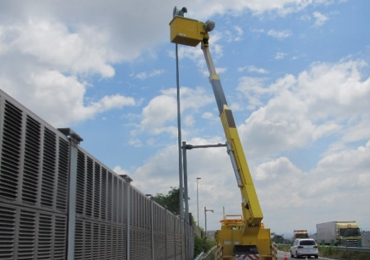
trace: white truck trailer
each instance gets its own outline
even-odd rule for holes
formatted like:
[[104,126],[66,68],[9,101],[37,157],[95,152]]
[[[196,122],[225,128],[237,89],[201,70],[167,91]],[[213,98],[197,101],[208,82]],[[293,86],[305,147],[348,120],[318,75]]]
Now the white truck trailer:
[[328,222],[322,223],[316,225],[317,231],[317,242],[320,244],[340,246],[355,247],[361,247],[362,245],[360,229],[356,221],[332,221]]

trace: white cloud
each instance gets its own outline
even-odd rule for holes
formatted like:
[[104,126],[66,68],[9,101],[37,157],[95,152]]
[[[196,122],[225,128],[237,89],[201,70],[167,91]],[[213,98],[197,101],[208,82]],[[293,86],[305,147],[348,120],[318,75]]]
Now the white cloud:
[[160,70],[153,70],[150,72],[149,73],[145,72],[141,72],[134,75],[133,76],[138,79],[145,80],[145,79],[153,77],[158,76],[164,73],[164,70],[162,69]]
[[193,116],[191,115],[187,115],[184,120],[185,126],[193,126],[195,122],[195,120]]
[[276,59],[280,60],[278,59],[284,59],[286,55],[287,56],[289,54],[282,52],[277,52],[275,58]]
[[[366,203],[370,194],[367,188],[369,184],[368,172],[370,159],[370,140],[366,145],[329,155],[323,158],[311,172],[305,172],[300,169],[286,157],[279,157],[272,160],[268,160],[256,165],[254,160],[250,161],[250,168],[261,206],[265,217],[264,222],[266,227],[275,226],[274,231],[280,232],[294,230],[297,216],[305,221],[305,228],[314,231],[316,223],[324,222],[331,211],[339,215],[341,219],[352,219],[353,212],[343,211],[344,207],[352,210],[353,200],[356,196],[358,203]],[[196,212],[196,177],[202,177],[199,181],[200,208],[206,206],[215,210],[214,214],[208,221],[209,229],[219,229],[219,221],[222,217],[222,207],[225,206],[226,214],[241,214],[240,204],[241,198],[231,164],[225,149],[221,148],[193,149],[187,151],[187,159],[190,206],[190,212]],[[178,187],[178,162],[173,160],[173,154],[177,154],[177,146],[174,145],[160,151],[143,166],[138,168],[130,175],[134,180],[133,185],[146,193],[167,193],[170,187]],[[223,143],[223,138],[205,139],[190,139],[187,144],[198,145]],[[360,214],[356,220],[360,222],[365,221],[366,215]],[[364,209],[355,208],[356,213],[361,213]],[[338,207],[337,200],[341,200],[341,207]],[[204,219],[200,216],[201,222]],[[369,213],[369,209],[364,210]],[[283,226],[278,225],[283,222]]]
[[[255,184],[260,201],[264,211],[265,219],[265,225],[270,225],[279,227],[278,222],[285,227],[280,230],[283,231],[289,226],[293,231],[294,227],[295,219],[300,218],[304,223],[305,229],[309,229],[309,232],[315,232],[315,225],[318,223],[332,220],[333,213],[339,219],[352,219],[355,215],[357,221],[364,224],[364,210],[353,204],[355,199],[360,205],[365,202],[370,194],[367,188],[369,184],[368,171],[370,155],[369,140],[365,146],[361,146],[355,149],[347,149],[339,153],[333,153],[321,159],[315,168],[310,172],[304,172],[299,169],[287,158],[283,157],[265,162],[252,169],[255,174]],[[370,210],[365,209],[366,215]],[[340,207],[338,207],[338,201],[340,201]],[[275,214],[278,210],[279,214]]]
[[248,109],[254,109],[259,106],[260,106],[264,103],[260,100],[261,96],[268,94],[268,89],[263,86],[264,80],[265,79],[260,78],[246,77],[242,77],[239,79],[239,83],[237,87],[237,90],[244,94],[248,101]]
[[[290,13],[297,12],[311,5],[326,4],[331,4],[335,1],[331,0],[316,0],[308,1],[286,0],[277,0],[257,1],[241,0],[243,1],[231,0],[226,3],[221,1],[215,2],[211,5],[207,5],[206,1],[197,2],[196,6],[202,5],[206,6],[196,11],[197,15],[205,19],[212,15],[219,14],[223,14],[227,12],[232,14],[239,15],[243,10],[248,9],[253,13],[257,15],[260,15],[266,12],[273,12],[273,13],[281,16],[285,16]],[[195,8],[189,8],[190,5],[195,7],[195,3],[191,4],[188,4],[188,11]],[[189,13],[190,16],[193,13]]]
[[22,96],[18,100],[33,110],[38,112],[37,114],[55,127],[61,127],[91,118],[100,113],[113,109],[120,109],[126,106],[131,106],[135,105],[135,99],[121,95],[104,96],[98,101],[92,100],[89,102],[84,102],[84,95],[87,87],[86,84],[79,82],[74,76],[66,76],[56,71],[38,71],[33,73],[28,76],[28,81],[13,82],[9,85],[3,86],[2,89],[11,95],[17,94]]
[[131,173],[130,172],[125,170],[126,169],[123,169],[119,166],[115,166],[117,167],[114,167],[113,171],[118,174],[121,175],[127,175],[131,177]]
[[237,89],[246,93],[247,97],[255,106],[262,105],[261,97],[268,95],[272,96],[266,105],[253,112],[252,114],[240,128],[242,139],[252,147],[250,153],[278,153],[283,151],[305,146],[323,136],[334,135],[339,135],[336,143],[353,142],[369,138],[370,134],[363,129],[370,124],[368,113],[370,106],[370,78],[361,78],[360,69],[367,65],[362,61],[355,61],[341,62],[337,64],[319,63],[313,64],[310,70],[301,72],[297,77],[287,75],[268,87],[263,86],[263,82],[259,79],[242,78],[241,83]]
[[314,18],[316,19],[314,25],[316,27],[322,26],[328,19],[328,17],[324,15],[319,12],[315,11],[313,14]]
[[[142,120],[140,124],[141,131],[147,131],[153,134],[159,134],[165,132],[173,133],[175,137],[178,132],[172,130],[173,126],[168,126],[169,123],[173,123],[174,119],[177,118],[177,93],[176,89],[168,89],[162,91],[162,95],[156,97],[151,100],[147,106],[143,108],[142,116]],[[196,112],[199,108],[208,104],[214,101],[212,97],[206,95],[204,90],[200,88],[194,89],[183,87],[180,88],[181,104],[181,109],[182,113],[187,110],[191,110]],[[189,116],[187,123],[193,122]]]
[[92,28],[82,26],[77,34],[69,32],[67,26],[62,23],[38,19],[28,20],[27,24],[9,26],[3,27],[3,35],[8,38],[8,52],[12,51],[35,59],[34,62],[40,63],[61,71],[77,74],[90,73],[99,73],[105,77],[112,77],[114,74],[114,68],[108,63],[115,62],[123,58],[120,54],[111,50],[104,49],[104,45],[108,43],[110,39],[107,33],[97,31]]
[[141,140],[137,138],[131,138],[128,143],[130,146],[138,147],[142,147],[143,145]]
[[202,114],[202,118],[207,119],[214,119],[217,117],[213,116],[215,115],[209,112],[206,112]]
[[248,71],[250,72],[254,72],[262,74],[267,74],[268,72],[268,71],[262,68],[258,68],[254,66],[248,66]]
[[286,38],[292,35],[291,31],[289,30],[285,30],[279,31],[272,29],[270,30],[269,30],[267,34],[272,37],[280,39]]
[[228,30],[223,33],[225,34],[224,37],[225,37],[227,42],[234,42],[241,41],[244,33],[243,29],[239,26],[235,26],[233,27],[234,31],[232,31]]
[[[32,85],[36,79],[41,86],[43,82],[51,82],[49,78],[60,79],[63,83],[69,82],[64,87],[63,97],[68,105],[61,105],[49,96],[50,111],[55,111],[56,115],[46,115],[45,119],[56,118],[52,123],[65,125],[92,117],[99,111],[104,110],[99,102],[91,106],[85,105],[86,89],[92,76],[107,78],[113,77],[115,73],[114,65],[123,62],[132,61],[144,53],[157,57],[148,49],[167,40],[168,34],[168,23],[171,19],[173,3],[167,2],[160,5],[154,2],[137,1],[129,0],[125,1],[109,0],[104,2],[96,1],[90,5],[69,0],[59,3],[43,0],[36,2],[22,2],[15,0],[1,5],[0,15],[3,19],[0,25],[0,53],[1,57],[0,70],[1,86],[35,112],[45,116],[44,109],[37,105],[40,101],[39,97],[45,97],[40,88]],[[239,15],[242,11],[248,9],[257,14],[273,11],[281,14],[299,10],[310,4],[325,3],[321,1],[315,1],[306,4],[298,3],[294,0],[284,0],[253,3],[249,1],[216,2],[210,7],[209,3],[205,1],[194,3],[188,3],[189,17],[208,18],[216,14],[226,14]],[[205,67],[201,50],[197,48],[180,48],[180,56],[193,59],[202,71]],[[223,55],[222,46],[216,43],[222,37],[221,33],[216,32],[212,34],[211,45],[212,51],[217,58]],[[162,69],[149,72],[137,73],[137,77],[142,79],[162,74]],[[240,39],[244,33],[241,26],[234,26],[235,39]],[[57,104],[61,114],[69,114],[70,110],[82,112],[74,114],[64,119],[57,113]],[[37,100],[29,101],[30,94],[38,92]],[[284,37],[286,32],[270,31],[274,35]],[[148,12],[144,16],[139,15],[144,10],[157,10]],[[24,91],[23,86],[28,86],[29,90]],[[123,102],[132,104],[132,100]]]

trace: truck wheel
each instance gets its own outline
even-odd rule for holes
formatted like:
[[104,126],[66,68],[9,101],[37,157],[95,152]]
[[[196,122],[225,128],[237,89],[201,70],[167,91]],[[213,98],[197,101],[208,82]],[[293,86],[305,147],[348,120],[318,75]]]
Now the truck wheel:
[[318,257],[318,255],[315,255],[316,260]]

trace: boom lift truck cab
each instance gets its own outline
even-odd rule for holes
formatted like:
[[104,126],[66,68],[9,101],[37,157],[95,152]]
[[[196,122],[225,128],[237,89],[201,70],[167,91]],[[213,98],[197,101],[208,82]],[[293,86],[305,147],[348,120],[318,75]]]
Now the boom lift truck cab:
[[222,248],[222,259],[226,260],[249,259],[272,260],[271,248],[270,229],[265,229],[262,222],[263,216],[253,182],[239,137],[231,109],[228,107],[219,77],[216,72],[209,50],[209,33],[215,26],[214,22],[208,21],[204,23],[199,21],[175,15],[170,24],[170,37],[172,43],[180,44],[194,47],[201,43],[201,45],[210,75],[210,82],[212,86],[227,142],[227,151],[230,156],[236,179],[242,195],[242,217],[230,219],[226,216],[221,222],[221,230],[217,231],[216,238],[218,243]]

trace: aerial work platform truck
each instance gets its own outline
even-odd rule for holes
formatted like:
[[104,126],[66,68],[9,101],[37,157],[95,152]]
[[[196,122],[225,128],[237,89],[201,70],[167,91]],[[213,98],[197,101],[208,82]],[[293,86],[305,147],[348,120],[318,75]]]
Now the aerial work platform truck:
[[215,22],[209,21],[204,23],[193,19],[185,18],[183,13],[187,11],[185,7],[179,12],[174,11],[174,16],[170,24],[170,38],[172,43],[195,47],[200,43],[207,65],[210,76],[209,79],[212,86],[219,112],[226,139],[227,151],[230,157],[236,180],[242,196],[241,206],[243,214],[236,218],[235,215],[228,216],[224,214],[224,218],[221,222],[221,230],[217,230],[216,237],[219,249],[218,259],[227,260],[249,259],[272,260],[270,229],[265,228],[262,222],[263,216],[259,201],[257,195],[239,136],[233,114],[227,103],[221,83],[219,75],[217,75],[209,49],[209,32],[213,30],[215,26]]

